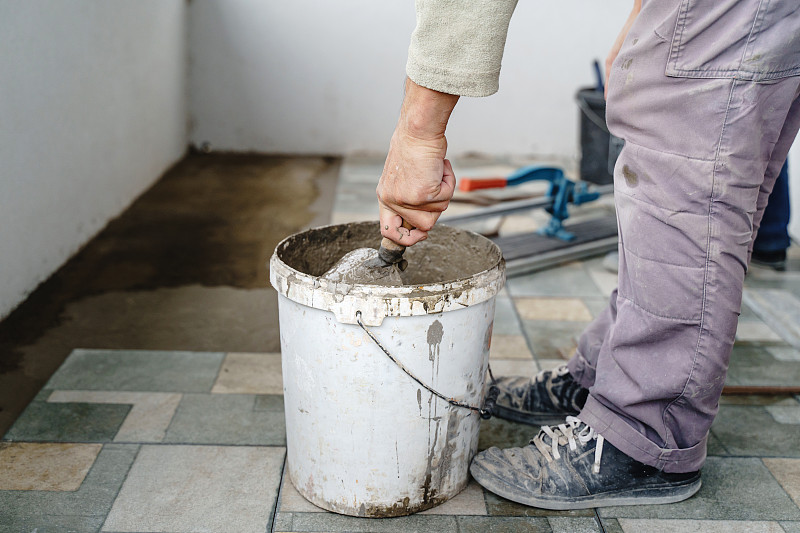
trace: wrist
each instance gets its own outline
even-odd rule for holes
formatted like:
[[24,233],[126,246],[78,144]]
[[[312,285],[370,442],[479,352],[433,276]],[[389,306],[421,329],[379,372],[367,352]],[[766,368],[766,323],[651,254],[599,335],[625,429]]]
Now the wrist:
[[407,78],[405,96],[397,129],[408,135],[423,140],[431,140],[443,137],[451,114],[460,96],[440,92],[420,86]]

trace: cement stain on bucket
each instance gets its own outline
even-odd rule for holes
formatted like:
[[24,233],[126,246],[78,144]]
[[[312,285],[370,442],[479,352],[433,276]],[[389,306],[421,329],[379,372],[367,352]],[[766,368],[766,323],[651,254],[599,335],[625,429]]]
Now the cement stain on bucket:
[[429,360],[433,362],[432,369],[432,377],[434,372],[438,372],[438,359],[441,352],[440,346],[442,341],[444,331],[441,322],[435,320],[427,330],[427,341],[429,348]]
[[464,403],[480,406],[488,361],[488,344],[494,313],[494,299],[504,282],[504,264],[499,247],[475,233],[437,225],[427,240],[405,250],[409,265],[401,286],[360,285],[319,277],[353,249],[375,246],[377,222],[345,224],[313,229],[287,238],[277,248],[270,262],[270,280],[278,292],[287,437],[287,470],[292,483],[306,499],[327,510],[356,516],[377,517],[399,516],[427,509],[456,496],[468,483],[468,464],[477,450],[480,416],[467,408],[454,406],[417,384],[390,359],[369,336],[374,335],[386,349],[428,387]]

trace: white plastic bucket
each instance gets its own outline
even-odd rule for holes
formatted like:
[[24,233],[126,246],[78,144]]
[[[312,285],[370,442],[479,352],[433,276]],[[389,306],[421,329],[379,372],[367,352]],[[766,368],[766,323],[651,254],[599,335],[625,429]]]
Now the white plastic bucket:
[[[287,238],[278,245],[270,261],[270,281],[279,294],[279,311],[287,437],[288,472],[295,487],[307,500],[327,510],[355,516],[382,517],[405,515],[435,506],[458,494],[468,483],[468,465],[477,450],[480,416],[476,411],[454,405],[430,392],[425,386],[460,403],[480,408],[486,374],[496,295],[504,283],[504,262],[498,246],[477,234],[440,225],[431,231],[429,239],[407,250],[409,284],[398,287],[335,284],[318,278],[349,250],[378,244],[377,222],[319,227]],[[384,349],[425,385],[420,385],[389,358]]]

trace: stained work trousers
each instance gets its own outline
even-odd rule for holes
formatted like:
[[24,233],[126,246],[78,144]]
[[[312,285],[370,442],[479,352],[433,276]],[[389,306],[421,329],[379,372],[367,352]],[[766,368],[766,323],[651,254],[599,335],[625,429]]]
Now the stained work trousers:
[[609,307],[585,330],[568,370],[591,392],[580,417],[628,456],[668,472],[687,472],[699,469],[705,461],[707,436],[716,413],[735,336],[745,273],[754,236],[771,190],[800,124],[800,3],[794,0],[646,0],[611,69],[608,90],[607,118],[611,132],[627,141],[615,168],[615,195],[620,241],[618,290],[613,293]]

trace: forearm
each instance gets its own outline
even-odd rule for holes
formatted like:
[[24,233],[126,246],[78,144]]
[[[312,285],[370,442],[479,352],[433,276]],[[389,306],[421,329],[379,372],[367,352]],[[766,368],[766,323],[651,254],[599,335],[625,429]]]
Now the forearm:
[[[496,92],[502,56],[509,22],[517,0],[416,0],[417,24],[409,51],[406,88],[401,114],[390,143],[390,148],[376,192],[379,200],[381,234],[397,243],[408,246],[427,238],[428,232],[449,204],[454,192],[456,180],[451,164],[446,158],[447,144],[445,133],[450,116],[460,96],[485,96]],[[404,222],[415,228],[410,230],[402,226]]]
[[405,94],[397,129],[403,133],[422,140],[431,140],[443,136],[452,111],[459,99],[458,95],[448,94],[423,87],[410,80],[406,79]]
[[[409,245],[424,239],[442,212],[447,208],[455,186],[455,177],[449,162],[445,160],[447,148],[445,132],[450,115],[459,98],[459,96],[438,92],[420,86],[408,79],[400,116],[390,143],[390,147],[377,191],[381,215],[381,233],[400,244]],[[410,231],[400,226],[404,220],[415,227]]]

